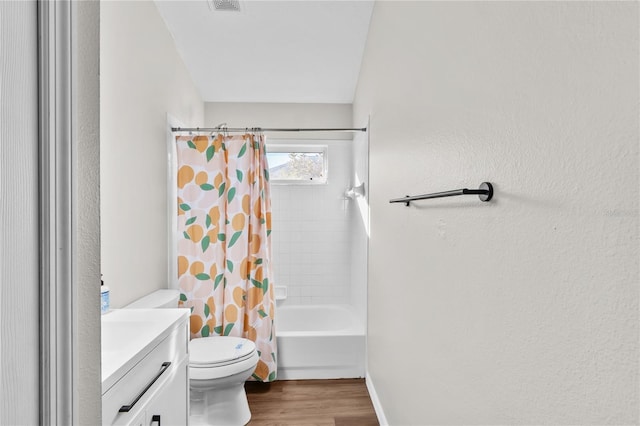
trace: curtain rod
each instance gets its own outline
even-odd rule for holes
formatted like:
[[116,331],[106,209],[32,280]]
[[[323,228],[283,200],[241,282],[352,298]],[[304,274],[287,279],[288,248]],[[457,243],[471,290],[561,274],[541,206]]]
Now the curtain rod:
[[194,132],[248,132],[252,131],[263,132],[366,132],[368,128],[292,128],[262,128],[258,127],[250,128],[229,128],[225,127],[203,128],[197,127],[193,128],[171,127],[172,132],[179,132],[183,131]]

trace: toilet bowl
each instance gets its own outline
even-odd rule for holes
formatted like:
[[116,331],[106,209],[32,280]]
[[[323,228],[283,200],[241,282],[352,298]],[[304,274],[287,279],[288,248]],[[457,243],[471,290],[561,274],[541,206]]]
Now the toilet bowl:
[[[225,336],[216,336],[194,339],[189,342],[189,368],[190,408],[189,425],[244,425],[249,422],[251,415],[244,387],[245,382],[255,370],[259,357],[254,342],[244,338]],[[174,308],[178,306],[179,292],[175,290],[165,289],[156,291],[132,303],[124,308]]]
[[244,384],[254,371],[259,357],[254,343],[250,340],[235,337],[221,336],[194,339],[189,343],[190,362],[189,360],[190,396],[190,425],[244,425],[249,422],[251,415],[244,388]]

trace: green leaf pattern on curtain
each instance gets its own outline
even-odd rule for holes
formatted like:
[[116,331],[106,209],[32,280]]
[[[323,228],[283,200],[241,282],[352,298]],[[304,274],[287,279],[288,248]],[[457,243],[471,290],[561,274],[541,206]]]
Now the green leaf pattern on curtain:
[[245,337],[255,342],[260,356],[253,378],[262,381],[271,381],[276,379],[276,338],[274,325],[275,303],[273,292],[273,276],[271,264],[271,207],[269,186],[264,136],[246,134],[241,136],[180,136],[176,138],[178,158],[178,233],[184,237],[178,241],[178,280],[181,293],[180,305],[191,309],[190,325],[192,338],[220,335]]

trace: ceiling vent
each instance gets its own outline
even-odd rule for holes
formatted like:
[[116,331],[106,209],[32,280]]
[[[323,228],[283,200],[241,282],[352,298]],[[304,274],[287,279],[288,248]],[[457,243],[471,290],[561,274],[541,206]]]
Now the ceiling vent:
[[220,11],[233,11],[240,12],[240,4],[239,0],[208,0],[210,10],[213,5],[213,10]]

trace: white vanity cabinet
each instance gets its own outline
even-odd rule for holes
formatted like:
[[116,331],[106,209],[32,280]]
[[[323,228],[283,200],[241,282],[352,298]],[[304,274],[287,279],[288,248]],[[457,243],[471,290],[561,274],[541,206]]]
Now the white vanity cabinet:
[[102,317],[102,425],[145,425],[160,426],[188,424],[188,405],[189,401],[188,370],[189,309],[125,309],[113,311]]

